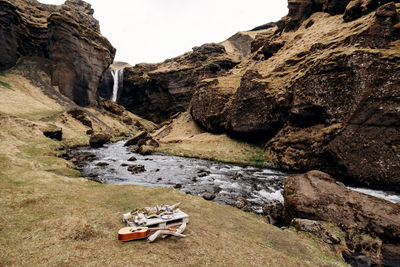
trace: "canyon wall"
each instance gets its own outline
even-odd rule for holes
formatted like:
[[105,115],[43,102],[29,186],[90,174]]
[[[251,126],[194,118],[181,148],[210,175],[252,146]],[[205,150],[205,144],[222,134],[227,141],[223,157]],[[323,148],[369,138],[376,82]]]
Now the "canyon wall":
[[0,70],[8,69],[14,66],[19,58],[29,56],[38,56],[50,59],[51,84],[57,86],[61,92],[81,106],[97,105],[97,90],[101,76],[114,59],[115,50],[106,38],[101,35],[98,21],[93,18],[93,10],[89,4],[81,0],[67,0],[63,5],[59,6],[41,4],[35,0],[0,0]]

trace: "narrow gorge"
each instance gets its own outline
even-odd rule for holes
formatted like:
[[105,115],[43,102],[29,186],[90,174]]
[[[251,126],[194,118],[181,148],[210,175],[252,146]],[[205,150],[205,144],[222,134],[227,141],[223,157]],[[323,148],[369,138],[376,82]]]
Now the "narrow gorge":
[[[199,44],[190,51],[159,63],[142,63],[133,65],[115,60],[117,49],[103,36],[91,5],[82,0],[66,0],[62,5],[48,5],[35,0],[0,0],[0,243],[0,266],[111,265],[154,266],[400,266],[400,1],[378,0],[288,0],[288,14],[276,22],[270,22],[246,31],[239,31],[223,42]],[[170,237],[153,243],[135,242],[120,243],[116,238],[123,213],[145,207],[179,203],[190,216],[185,238]]]

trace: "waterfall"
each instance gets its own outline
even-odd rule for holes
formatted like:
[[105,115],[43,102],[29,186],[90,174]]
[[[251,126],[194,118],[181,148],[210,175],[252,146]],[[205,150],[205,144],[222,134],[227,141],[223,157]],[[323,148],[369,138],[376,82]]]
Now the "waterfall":
[[119,69],[115,70],[111,70],[111,72],[113,79],[114,83],[113,84],[113,91],[111,100],[115,102],[117,101],[118,92],[119,86],[120,78],[122,78],[123,73],[123,69]]

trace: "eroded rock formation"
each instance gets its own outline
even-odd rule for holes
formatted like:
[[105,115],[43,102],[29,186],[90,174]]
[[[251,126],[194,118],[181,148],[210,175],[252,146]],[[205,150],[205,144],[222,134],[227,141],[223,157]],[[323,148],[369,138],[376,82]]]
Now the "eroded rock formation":
[[281,168],[300,170],[321,169],[349,182],[387,189],[400,191],[400,149],[400,112],[399,108],[400,80],[398,66],[400,58],[398,53],[400,32],[399,16],[400,4],[384,1],[374,1],[361,14],[350,19],[348,13],[354,3],[350,2],[346,9],[343,1],[289,1],[290,14],[277,23],[278,27],[267,29],[257,35],[252,43],[251,54],[227,74],[199,82],[191,102],[190,111],[193,119],[205,129],[212,132],[225,132],[249,141],[264,141],[269,160]]
[[100,78],[103,73],[113,61],[115,50],[105,37],[101,35],[98,21],[93,18],[93,10],[89,4],[81,0],[68,0],[61,6],[46,5],[33,0],[0,0],[0,71],[14,66],[20,57],[29,56],[38,56],[48,58],[50,62],[51,81],[53,85],[59,86],[60,91],[81,106],[97,105],[97,90]]
[[[339,184],[329,175],[318,171],[312,171],[302,174],[289,176],[285,182],[284,205],[284,217],[288,223],[294,218],[303,218],[334,223],[344,230],[347,234],[346,239],[347,245],[356,252],[367,254],[375,260],[389,266],[397,266],[400,262],[400,206],[390,202],[350,190]],[[363,234],[373,237],[368,239],[362,238]]]

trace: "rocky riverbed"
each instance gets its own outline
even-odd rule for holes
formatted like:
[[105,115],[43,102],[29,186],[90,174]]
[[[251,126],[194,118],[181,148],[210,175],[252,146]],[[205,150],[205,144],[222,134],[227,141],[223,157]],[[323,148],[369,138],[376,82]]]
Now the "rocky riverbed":
[[[283,192],[284,180],[290,173],[262,167],[238,165],[200,159],[179,157],[157,153],[150,155],[141,155],[130,151],[129,147],[124,147],[124,140],[98,148],[80,148],[69,154],[70,159],[76,163],[86,178],[103,183],[125,185],[130,184],[157,187],[172,187],[190,194],[202,196],[207,199],[215,201],[219,203],[237,206],[246,210],[261,214],[262,208],[266,202],[273,200],[283,201]],[[350,188],[354,190],[381,198],[400,204],[400,196],[389,192],[358,188]]]

